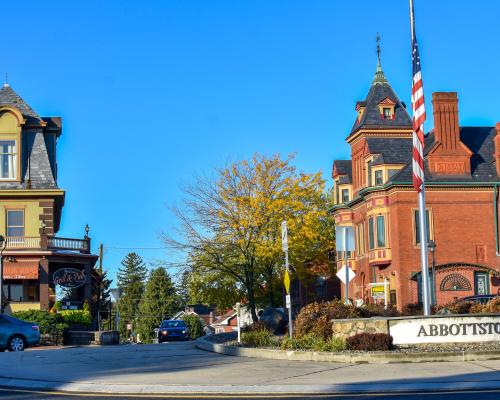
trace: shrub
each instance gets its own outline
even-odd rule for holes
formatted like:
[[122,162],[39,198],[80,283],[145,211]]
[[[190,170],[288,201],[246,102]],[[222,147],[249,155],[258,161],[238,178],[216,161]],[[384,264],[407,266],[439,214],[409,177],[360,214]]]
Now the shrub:
[[258,329],[260,330],[255,330],[247,332],[243,332],[241,336],[241,341],[245,344],[252,347],[269,347],[273,345],[275,341],[271,332],[267,329]]
[[317,302],[309,304],[302,308],[297,317],[295,323],[295,333],[298,339],[308,334],[312,334],[321,337],[325,340],[333,336],[331,320],[335,319],[358,318],[362,317],[362,313],[360,309],[350,305],[346,305],[342,302],[338,300],[332,300],[334,301]]
[[241,330],[246,333],[251,332],[263,330],[266,330],[271,331],[267,325],[260,321],[256,321],[258,322],[254,322],[250,325],[248,325],[242,328]]
[[12,314],[13,317],[18,318],[27,322],[31,322],[37,324],[39,327],[41,335],[46,335],[49,337],[49,341],[53,344],[58,344],[62,342],[64,331],[68,329],[69,325],[65,323],[61,315],[42,310],[29,310],[25,311],[19,311]]
[[203,324],[201,320],[198,315],[192,314],[185,314],[182,318],[182,319],[186,324],[189,330],[189,334],[191,339],[196,339],[201,336],[203,335]]
[[392,347],[393,338],[390,335],[382,333],[361,333],[347,338],[346,345],[349,350],[372,351],[383,351],[390,350]]
[[63,310],[58,313],[58,315],[62,316],[63,321],[69,325],[73,329],[79,329],[83,328],[84,329],[89,328],[92,322],[92,317],[90,311],[86,310]]
[[[404,316],[408,316],[423,315],[423,307],[422,303],[409,303],[404,306],[402,311],[400,315]],[[436,306],[431,305],[431,314],[435,314],[438,309]]]
[[496,297],[492,299],[487,303],[483,305],[482,306],[482,311],[480,312],[487,313],[500,313],[500,297]]
[[321,337],[315,336],[310,334],[304,336],[300,338],[291,338],[293,339],[286,338],[281,341],[280,348],[283,350],[309,350],[325,352],[333,352],[345,350],[346,344],[344,340],[336,337],[325,340]]
[[401,315],[397,308],[391,305],[389,305],[386,310],[383,304],[367,304],[362,307],[358,308],[364,318],[377,317],[375,316],[388,317],[396,317]]

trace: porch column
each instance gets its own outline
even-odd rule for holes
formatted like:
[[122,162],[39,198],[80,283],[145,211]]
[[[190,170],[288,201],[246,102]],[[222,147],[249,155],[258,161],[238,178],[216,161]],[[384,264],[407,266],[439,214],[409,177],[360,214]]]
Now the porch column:
[[84,271],[86,279],[86,281],[84,287],[84,299],[89,303],[87,304],[91,305],[92,299],[92,264],[86,264],[84,267]]
[[40,265],[39,271],[40,303],[40,308],[43,310],[49,310],[49,261],[46,259],[41,259],[39,263]]

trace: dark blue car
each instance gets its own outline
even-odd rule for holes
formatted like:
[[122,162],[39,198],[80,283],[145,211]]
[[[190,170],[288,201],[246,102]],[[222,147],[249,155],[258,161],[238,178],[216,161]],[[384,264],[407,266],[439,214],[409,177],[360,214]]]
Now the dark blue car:
[[166,320],[161,323],[159,329],[158,338],[158,342],[160,343],[172,340],[185,340],[189,339],[189,330],[187,326],[184,321],[180,320]]
[[38,345],[40,340],[40,334],[38,325],[28,322],[23,321],[13,317],[2,314],[0,316],[0,351],[8,350],[11,351],[23,351],[26,347]]

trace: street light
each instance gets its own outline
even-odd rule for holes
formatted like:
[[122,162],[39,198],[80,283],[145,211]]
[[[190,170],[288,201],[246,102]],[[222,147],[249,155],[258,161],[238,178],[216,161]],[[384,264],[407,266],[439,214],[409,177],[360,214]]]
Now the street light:
[[3,252],[7,244],[7,243],[4,236],[0,234],[0,313],[3,313],[4,304],[3,303]]
[[432,256],[432,296],[433,304],[435,305],[437,304],[436,291],[436,286],[435,265],[435,256],[436,244],[433,240],[429,240],[428,245],[428,250],[431,252]]

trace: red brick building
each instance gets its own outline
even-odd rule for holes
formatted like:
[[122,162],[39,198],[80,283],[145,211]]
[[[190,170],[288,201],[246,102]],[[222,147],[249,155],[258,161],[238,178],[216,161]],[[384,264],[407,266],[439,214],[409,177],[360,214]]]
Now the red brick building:
[[[400,309],[406,304],[421,301],[420,253],[417,194],[412,185],[412,123],[410,115],[389,84],[379,64],[366,99],[356,103],[357,118],[346,140],[351,148],[351,160],[334,160],[332,176],[334,180],[334,205],[331,210],[337,225],[354,226],[356,250],[349,255],[349,264],[357,274],[349,286],[353,298],[370,299],[370,283],[388,280],[390,284],[390,300]],[[500,287],[500,262],[498,216],[498,193],[500,185],[500,122],[494,127],[460,127],[459,122],[457,93],[432,93],[433,109],[429,119],[434,117],[434,129],[427,134],[425,140],[425,173],[427,202],[428,238],[436,244],[434,254],[429,253],[429,265],[435,257],[436,272],[435,285],[431,274],[431,287],[435,287],[437,304],[444,304],[454,299],[476,294],[497,293]],[[338,267],[342,264],[339,256]]]

